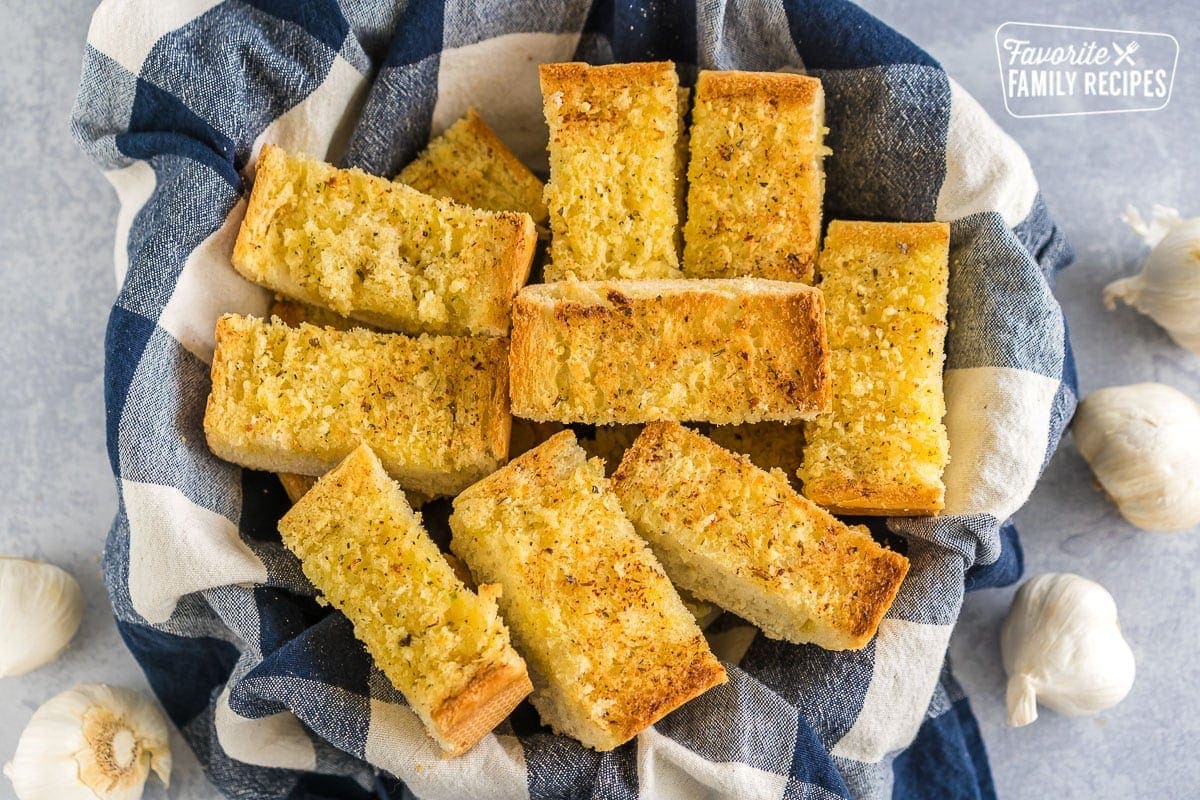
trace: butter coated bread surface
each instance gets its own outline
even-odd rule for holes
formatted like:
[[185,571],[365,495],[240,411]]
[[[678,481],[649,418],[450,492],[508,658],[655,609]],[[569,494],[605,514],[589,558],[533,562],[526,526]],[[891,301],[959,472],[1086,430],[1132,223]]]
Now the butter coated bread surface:
[[696,623],[644,541],[637,536],[610,489],[598,459],[588,460],[570,431],[564,431],[459,495],[453,504],[451,549],[468,565],[476,580],[502,585],[500,606],[518,649],[526,659],[535,690],[530,699],[547,725],[601,751],[616,747],[682,704],[727,679],[723,668],[714,657]]
[[498,586],[484,584],[475,594],[459,579],[422,526],[421,521],[369,448],[360,446],[323,478],[280,520],[279,529],[284,543],[300,560],[305,575],[330,604],[346,615],[377,666],[402,694],[445,753],[453,756],[468,750],[503,720],[532,689],[523,660],[515,651],[497,608]]
[[234,249],[233,265],[245,277],[291,298],[330,308],[340,314],[386,329],[414,333],[505,335],[508,331],[512,297],[527,279],[537,241],[533,219],[522,213],[480,211],[426,195],[410,187],[351,169],[338,169],[317,160],[288,154],[273,145],[265,145],[259,159],[253,191]]
[[579,63],[542,64],[539,69],[549,140],[550,177],[545,192],[552,234],[551,262],[545,269],[546,279],[661,278],[679,276],[679,202],[684,166],[678,143],[683,131],[678,77],[672,62],[590,65]]
[[334,466],[361,442],[368,442],[389,472],[405,488],[431,495],[454,493],[494,470],[506,460],[511,421],[507,399],[507,340],[487,337],[404,336],[362,330],[340,331],[303,324],[293,329],[283,323],[227,314],[218,320],[210,393],[204,423],[209,446],[217,456],[249,468],[320,476]]
[[820,241],[824,178],[824,95],[819,79],[798,74],[703,70],[699,75],[694,94],[688,173],[688,198],[683,269],[688,277],[733,277],[745,275],[810,283]]
[[492,211],[511,211],[528,213],[539,226],[546,223],[548,214],[543,197],[543,184],[507,147],[474,109],[469,109],[466,114],[429,143],[427,147],[396,176],[396,180],[432,196],[447,199],[474,208]]
[[612,480],[614,490],[639,534],[645,537],[675,584],[754,623],[769,637],[837,650],[862,648],[870,641],[899,588],[909,566],[906,558],[877,544],[864,527],[850,528],[793,490],[781,471],[767,472],[678,423],[650,423],[627,453]]
[[828,359],[821,292],[803,284],[755,279],[563,282],[526,287],[515,301],[511,370],[513,413],[534,420],[600,424],[635,423],[667,419],[714,422],[719,424],[810,419],[828,408]]
[[[290,326],[297,327],[304,322],[321,327],[330,327],[340,330],[348,330],[362,325],[322,307],[283,298],[277,295],[270,308],[269,316],[278,318]],[[294,504],[315,484],[318,476],[302,475],[292,473],[282,472],[277,475],[290,501]]]
[[834,221],[830,224],[819,263],[820,281],[827,307],[833,396],[832,411],[807,424],[804,459],[800,474],[806,497],[841,514],[926,515],[944,508],[943,472],[948,461],[948,440],[943,420],[946,410],[942,382],[947,315],[949,227],[946,223],[887,223]]
[[[370,328],[365,324],[342,316],[326,308],[283,298],[277,295],[270,308],[270,317],[277,317],[291,327],[298,327],[303,323],[308,323],[316,326],[346,331],[356,328]],[[317,476],[282,472],[277,475],[289,499],[294,505],[317,481]],[[413,508],[419,508],[431,498],[427,495],[407,489],[406,498]]]

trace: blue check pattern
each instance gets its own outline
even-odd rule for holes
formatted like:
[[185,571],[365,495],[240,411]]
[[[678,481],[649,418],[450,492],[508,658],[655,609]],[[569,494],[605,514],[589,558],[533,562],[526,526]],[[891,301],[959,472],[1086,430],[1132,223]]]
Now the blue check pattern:
[[[72,126],[80,146],[111,179],[122,199],[120,289],[106,331],[107,446],[122,502],[105,546],[104,574],[120,631],[167,711],[222,794],[232,798],[528,797],[533,798],[992,798],[995,794],[977,724],[944,656],[966,590],[1012,583],[1022,573],[1021,549],[1011,519],[1054,449],[1076,405],[1075,371],[1061,311],[1051,292],[1055,273],[1071,261],[1070,249],[1048,213],[1021,153],[927,53],[852,4],[838,0],[486,0],[311,0],[184,0],[167,4],[104,0],[89,36]],[[287,502],[274,476],[239,469],[216,459],[205,446],[201,423],[209,384],[206,348],[187,333],[214,321],[221,295],[246,296],[227,266],[229,238],[248,192],[247,173],[257,143],[284,130],[320,143],[342,163],[391,176],[436,133],[440,105],[489,69],[485,55],[508,45],[592,62],[674,60],[688,85],[699,69],[803,70],[822,78],[828,98],[827,218],[949,221],[952,225],[951,327],[946,365],[955,506],[938,519],[871,520],[874,532],[910,555],[912,570],[876,641],[860,652],[836,653],[764,639],[727,615],[709,632],[729,667],[730,682],[673,713],[633,743],[599,754],[546,730],[524,706],[475,752],[450,762],[422,758],[427,742],[340,615],[320,605],[274,528]],[[1014,399],[1008,419],[977,414],[969,396],[981,386]],[[334,114],[322,97],[335,86],[350,86]],[[444,528],[444,510],[425,513],[431,529]]]

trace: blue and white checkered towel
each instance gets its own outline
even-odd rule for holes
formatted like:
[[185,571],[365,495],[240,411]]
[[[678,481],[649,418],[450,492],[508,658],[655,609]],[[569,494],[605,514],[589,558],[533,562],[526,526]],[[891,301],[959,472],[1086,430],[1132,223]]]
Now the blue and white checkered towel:
[[[966,700],[945,667],[946,646],[966,589],[1015,581],[1022,563],[1011,516],[1027,498],[1074,408],[1074,371],[1061,311],[1050,292],[1054,273],[1070,260],[1022,152],[930,56],[873,18],[842,0],[596,0],[492,0],[309,0],[107,0],[95,11],[72,125],[80,144],[105,172],[120,196],[115,257],[120,290],[106,333],[107,443],[121,501],[104,556],[107,583],[120,630],[164,705],[221,791],[235,798],[801,798],[982,798],[994,796],[983,746]],[[234,468],[208,452],[201,427],[216,318],[221,312],[264,313],[269,294],[237,277],[228,260],[247,196],[247,169],[264,141],[391,176],[434,134],[474,105],[529,165],[546,165],[536,64],[575,59],[598,62],[674,59],[686,84],[698,69],[805,70],[823,79],[829,110],[827,217],[952,221],[951,323],[945,381],[951,449],[945,514],[935,519],[894,519],[876,528],[908,551],[912,569],[876,640],[863,651],[842,654],[768,640],[728,617],[713,633],[713,646],[729,666],[730,679],[617,750],[600,754],[545,731],[526,707],[463,758],[440,760],[415,717],[371,663],[341,615],[322,608],[274,529],[286,502],[274,476]]]

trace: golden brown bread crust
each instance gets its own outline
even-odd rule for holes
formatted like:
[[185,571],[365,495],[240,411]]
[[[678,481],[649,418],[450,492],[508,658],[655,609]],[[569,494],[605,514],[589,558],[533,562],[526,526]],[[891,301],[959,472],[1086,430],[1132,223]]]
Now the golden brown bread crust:
[[897,481],[889,485],[853,480],[844,480],[835,475],[810,480],[803,484],[804,495],[833,513],[860,516],[925,516],[937,514],[944,508],[944,488],[918,485],[905,481]]
[[474,676],[461,693],[448,697],[432,711],[431,718],[442,740],[453,745],[454,749],[444,752],[444,757],[453,757],[466,752],[504,720],[532,691],[533,687],[524,664],[518,660],[494,664]]
[[501,260],[506,268],[495,270],[495,287],[491,294],[492,315],[497,318],[501,317],[509,324],[503,329],[506,333],[510,330],[512,304],[518,292],[528,281],[538,239],[537,228],[529,214],[518,215],[500,211],[502,217],[497,223],[501,225],[512,225],[514,234],[508,238],[509,244]]
[[666,71],[675,69],[672,61],[657,61],[593,65],[583,62],[546,63],[539,65],[539,75],[544,94],[562,92],[567,103],[572,103],[584,97],[591,87],[620,88],[642,85],[654,82]]
[[[854,617],[848,630],[852,638],[848,649],[860,649],[866,646],[875,635],[882,620],[892,605],[910,567],[908,559],[890,550],[884,550],[891,557],[879,560],[873,577],[874,581],[866,585],[859,596],[858,608],[861,612]],[[860,530],[869,535],[865,527],[859,526]]]
[[647,539],[675,584],[758,625],[767,636],[797,643],[811,642],[828,649],[858,649],[869,643],[907,573],[908,559],[877,544],[865,529],[848,527],[793,490],[781,472],[767,472],[698,433],[671,421],[647,424],[612,478],[613,488],[640,535]]
[[[508,376],[502,365],[493,374],[494,380],[491,384],[492,393],[488,403],[484,406],[483,431],[482,435],[484,450],[497,466],[503,465],[508,459],[508,453],[513,418],[511,413]],[[496,340],[506,351],[509,346],[509,339]]]
[[821,81],[814,77],[794,73],[760,72],[729,70],[700,70],[695,90],[698,98],[702,92],[709,99],[747,99],[762,103],[795,105],[807,108],[811,106],[822,93]]
[[238,232],[231,258],[232,264],[237,271],[249,280],[254,280],[240,267],[253,259],[265,235],[273,210],[267,200],[270,193],[269,185],[282,180],[286,169],[283,150],[271,144],[264,144],[255,167],[255,178],[243,220]]
[[681,602],[657,562],[625,518],[596,461],[588,462],[570,430],[561,432],[457,496],[451,521],[453,550],[469,564],[476,578],[504,585],[500,604],[516,645],[526,659],[535,690],[531,700],[547,724],[601,751],[615,748],[681,704],[727,679],[724,670],[710,651],[690,612]]
[[826,295],[830,336],[833,403],[831,413],[807,424],[804,463],[798,472],[806,497],[838,513],[875,516],[931,515],[943,510],[945,487],[941,476],[948,459],[948,440],[942,419],[946,408],[941,386],[947,316],[949,224],[938,222],[867,222],[835,220],[830,223],[820,260],[821,286]]
[[829,406],[828,354],[822,294],[801,284],[754,279],[700,280],[562,282],[528,287],[516,297],[510,359],[510,386],[514,414],[533,420],[625,425],[669,418],[724,424],[811,419]]
[[799,74],[703,70],[697,79],[690,139],[688,218],[684,228],[685,243],[683,267],[687,277],[730,277],[746,275],[811,283],[820,237],[824,182],[823,159],[828,151],[824,144],[824,96],[819,79]]

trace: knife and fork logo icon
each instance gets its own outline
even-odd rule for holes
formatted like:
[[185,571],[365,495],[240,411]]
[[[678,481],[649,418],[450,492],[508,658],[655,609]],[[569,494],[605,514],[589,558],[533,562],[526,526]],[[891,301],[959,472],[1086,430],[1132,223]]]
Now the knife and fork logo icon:
[[1117,56],[1113,66],[1118,66],[1124,64],[1131,66],[1135,65],[1132,55],[1137,52],[1140,46],[1136,40],[1132,40],[1123,49],[1120,44],[1113,42],[1112,47]]

